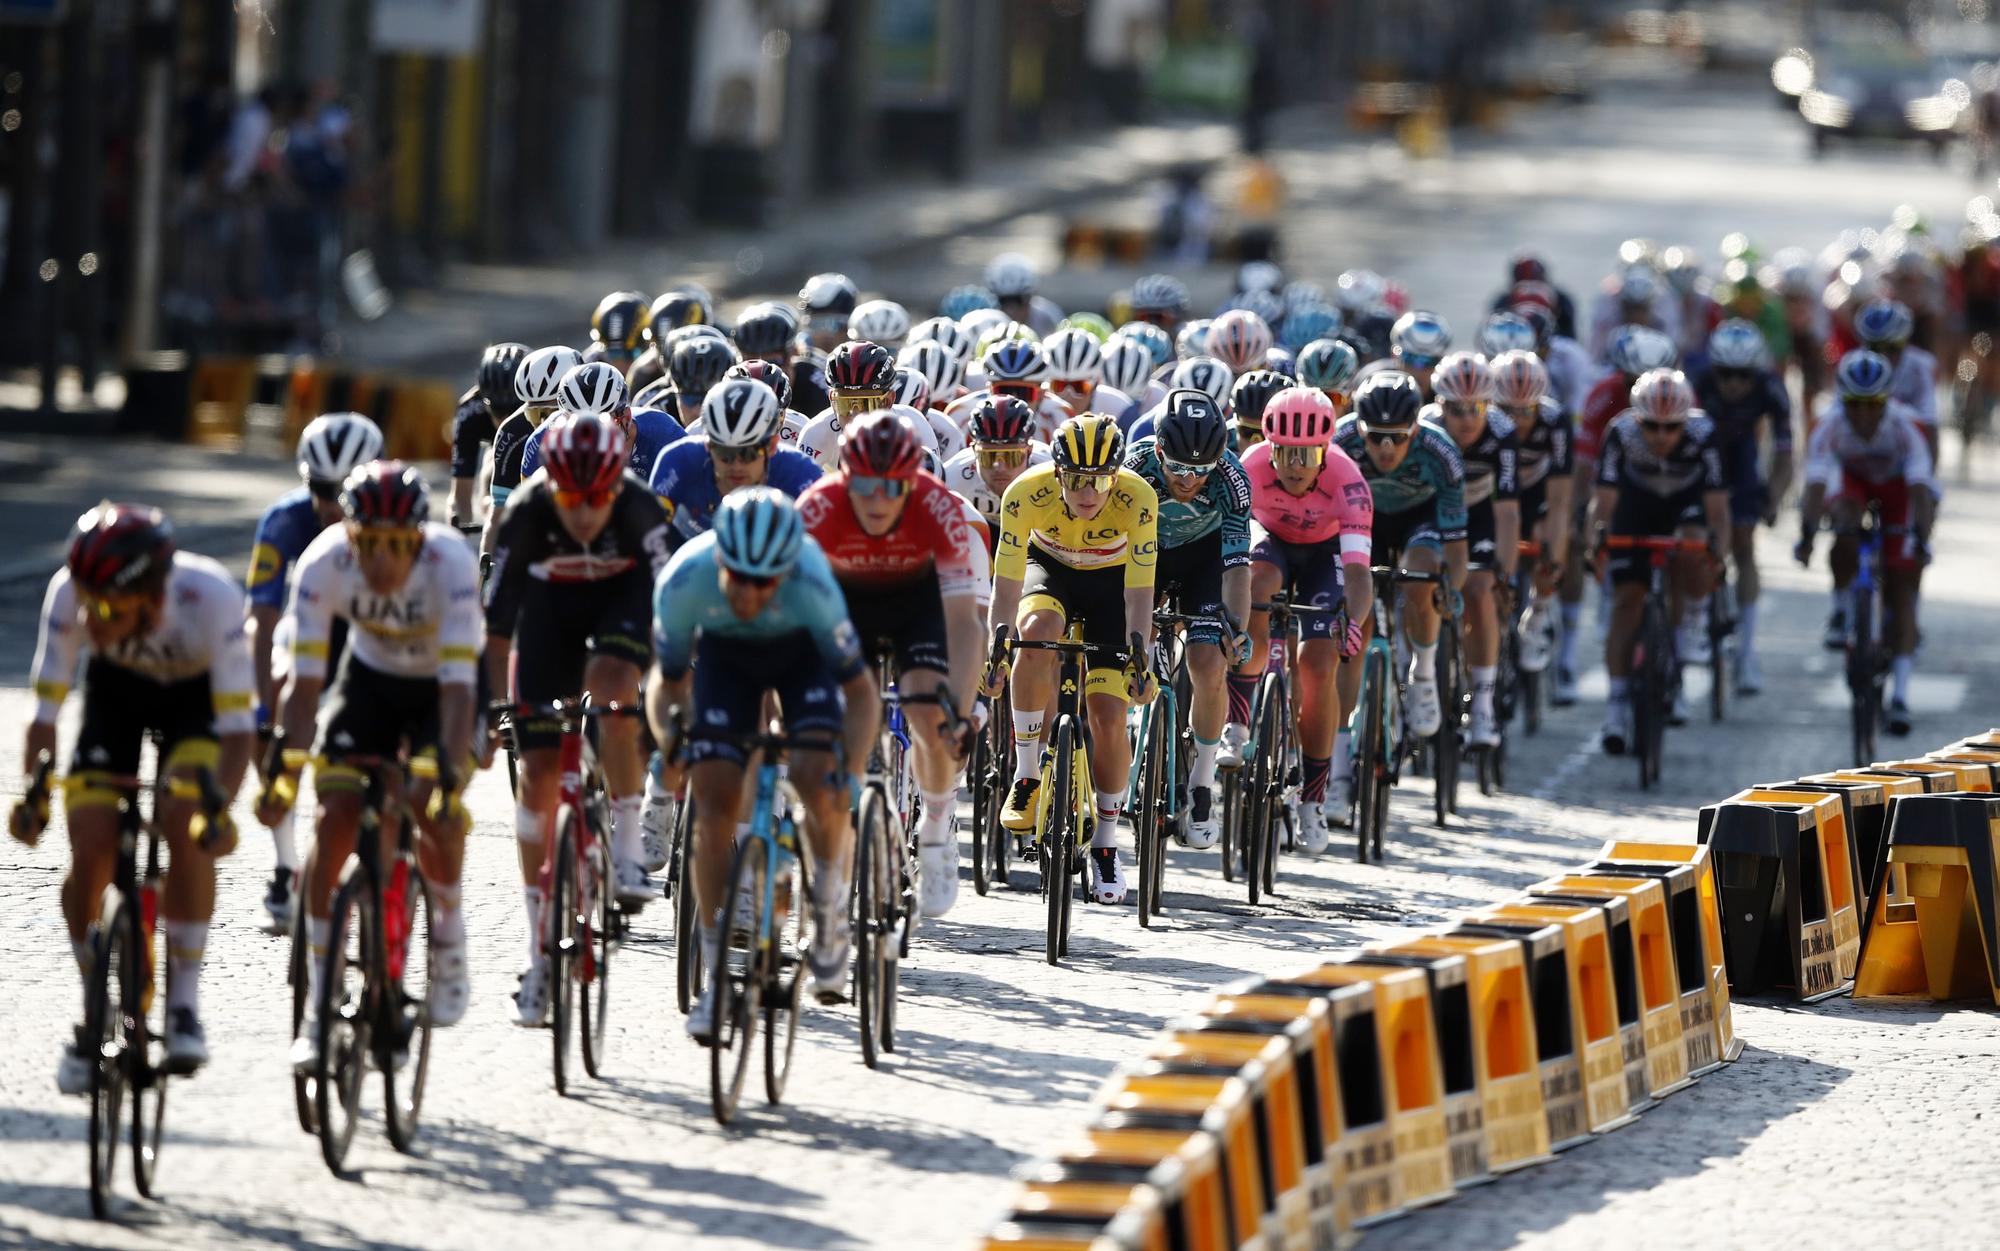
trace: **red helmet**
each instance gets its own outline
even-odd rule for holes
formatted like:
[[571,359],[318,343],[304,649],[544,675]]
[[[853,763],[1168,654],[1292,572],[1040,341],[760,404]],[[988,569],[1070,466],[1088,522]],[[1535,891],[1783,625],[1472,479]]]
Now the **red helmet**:
[[974,444],[1000,446],[1025,445],[1031,441],[1035,422],[1035,412],[1022,400],[1009,396],[988,396],[978,401],[972,408],[968,425],[971,440]]
[[825,366],[825,382],[830,390],[877,391],[887,393],[893,391],[894,359],[887,349],[872,342],[856,340],[842,343],[830,353]]
[[923,464],[924,449],[914,430],[902,416],[889,411],[881,410],[867,414],[850,424],[841,439],[839,459],[841,470],[853,477],[873,477],[908,480],[914,477]]
[[340,496],[343,513],[349,522],[366,527],[413,528],[422,526],[428,519],[429,507],[427,484],[417,469],[399,460],[376,460],[357,467],[347,478]]
[[1656,421],[1677,422],[1685,420],[1695,401],[1694,395],[1683,374],[1679,370],[1661,368],[1648,371],[1637,379],[1630,394],[1630,406],[1642,418]]
[[1331,440],[1337,420],[1331,400],[1316,388],[1290,387],[1281,391],[1269,401],[1263,412],[1262,427],[1265,435],[1273,444],[1292,446],[1325,446]]
[[80,516],[76,524],[65,561],[73,583],[83,591],[94,594],[152,591],[162,586],[172,563],[175,547],[171,525],[161,510],[146,506],[103,502]]
[[625,468],[630,451],[624,429],[599,414],[561,412],[543,428],[542,456],[550,481],[557,489],[589,494],[611,489],[617,484]]
[[788,405],[790,397],[790,377],[783,367],[765,360],[752,358],[731,367],[724,375],[725,379],[734,378],[745,378],[764,383],[777,397],[781,407]]
[[1548,392],[1549,382],[1546,367],[1533,352],[1518,349],[1503,353],[1494,359],[1490,366],[1493,382],[1494,399],[1504,407],[1523,408],[1539,404]]

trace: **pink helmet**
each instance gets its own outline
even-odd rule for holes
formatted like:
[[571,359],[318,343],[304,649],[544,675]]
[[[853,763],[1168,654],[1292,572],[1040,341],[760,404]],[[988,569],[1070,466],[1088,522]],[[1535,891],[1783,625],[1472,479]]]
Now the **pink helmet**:
[[1694,395],[1683,374],[1679,370],[1660,368],[1647,371],[1635,382],[1630,395],[1631,408],[1643,419],[1677,422],[1685,420],[1695,401]]
[[1530,351],[1517,349],[1502,353],[1492,361],[1489,367],[1492,379],[1493,399],[1508,408],[1524,408],[1536,405],[1546,396],[1549,384],[1546,368],[1537,355]]
[[1268,402],[1263,414],[1263,433],[1272,444],[1287,446],[1324,446],[1330,442],[1336,423],[1335,409],[1331,401],[1323,392],[1313,388],[1291,387],[1281,391]]
[[1269,326],[1260,315],[1246,309],[1233,309],[1219,315],[1209,326],[1206,351],[1222,360],[1238,375],[1261,365],[1273,341]]
[[1455,401],[1486,402],[1492,398],[1493,379],[1485,359],[1474,352],[1458,351],[1444,355],[1432,372],[1432,389],[1438,401]]

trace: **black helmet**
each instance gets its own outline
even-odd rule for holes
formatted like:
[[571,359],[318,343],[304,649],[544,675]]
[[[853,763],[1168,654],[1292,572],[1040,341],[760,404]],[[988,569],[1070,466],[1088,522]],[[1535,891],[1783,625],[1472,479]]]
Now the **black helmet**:
[[524,344],[513,342],[491,344],[483,352],[478,373],[477,388],[481,397],[492,410],[506,414],[520,405],[520,401],[514,386],[515,374],[529,350]]
[[718,336],[701,335],[688,338],[673,347],[668,372],[681,399],[687,402],[697,402],[739,360],[728,342]]
[[1234,383],[1230,396],[1231,406],[1237,421],[1254,427],[1261,422],[1265,407],[1277,393],[1294,384],[1282,374],[1270,369],[1256,369],[1245,373]]
[[800,307],[809,314],[836,314],[844,316],[851,314],[859,301],[858,289],[846,275],[835,272],[816,274],[807,280],[801,290],[799,298]]
[[766,302],[750,306],[740,314],[734,326],[732,336],[740,352],[747,357],[764,357],[786,352],[798,330],[796,319],[790,310],[779,304]]
[[1229,438],[1227,424],[1220,409],[1206,392],[1190,388],[1171,391],[1164,401],[1163,411],[1156,424],[1155,436],[1158,453],[1164,459],[1188,465],[1212,465],[1219,460]]
[[636,353],[646,330],[650,314],[646,298],[637,291],[617,291],[606,295],[598,304],[591,318],[591,340],[608,351]]
[[659,342],[671,330],[684,325],[714,323],[714,313],[705,294],[685,288],[676,288],[657,297],[651,305],[646,334],[648,341]]
[[1364,426],[1393,428],[1411,425],[1416,421],[1424,402],[1420,388],[1411,375],[1398,371],[1384,371],[1372,375],[1362,383],[1354,399],[1354,413]]
[[78,517],[65,561],[72,581],[80,590],[94,594],[151,592],[163,586],[171,568],[175,547],[172,528],[163,512],[150,506],[104,502]]

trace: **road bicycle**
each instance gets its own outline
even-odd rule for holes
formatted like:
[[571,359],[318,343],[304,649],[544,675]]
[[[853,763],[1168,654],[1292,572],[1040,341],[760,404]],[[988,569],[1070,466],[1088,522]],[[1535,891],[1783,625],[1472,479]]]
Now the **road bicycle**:
[[1394,642],[1399,636],[1394,586],[1400,579],[1393,555],[1389,563],[1372,566],[1374,633],[1360,655],[1349,662],[1361,665],[1361,677],[1350,725],[1354,777],[1351,792],[1355,806],[1356,858],[1361,864],[1382,857],[1390,790],[1399,778],[1406,754],[1403,743],[1402,700],[1405,680]]
[[1864,767],[1877,759],[1877,736],[1884,720],[1884,690],[1892,659],[1883,641],[1888,613],[1882,573],[1885,540],[1908,533],[1906,527],[1884,527],[1878,504],[1871,502],[1855,526],[1835,533],[1855,535],[1857,543],[1857,571],[1850,590],[1853,604],[1845,650],[1845,677],[1850,695],[1850,739],[1854,767]]
[[1628,690],[1633,719],[1632,751],[1639,768],[1641,789],[1648,789],[1660,778],[1665,728],[1671,720],[1681,681],[1681,665],[1675,649],[1667,582],[1669,559],[1676,554],[1708,556],[1709,550],[1706,540],[1669,536],[1611,534],[1603,539],[1606,551],[1642,551],[1648,559],[1648,583],[1639,629],[1635,642]]
[[1303,754],[1298,740],[1294,676],[1302,619],[1317,616],[1339,617],[1343,610],[1296,604],[1283,591],[1252,605],[1253,610],[1270,614],[1270,660],[1253,693],[1249,740],[1241,764],[1223,774],[1225,879],[1240,871],[1251,905],[1275,890],[1278,852],[1296,842],[1296,814],[1303,773]]
[[1471,694],[1465,667],[1459,615],[1451,607],[1456,597],[1445,593],[1442,574],[1402,570],[1398,579],[1405,583],[1432,584],[1441,609],[1434,670],[1442,712],[1439,728],[1419,749],[1434,779],[1433,812],[1436,826],[1445,827],[1451,814],[1456,812],[1461,760],[1466,752],[1465,723],[1469,713]]
[[1136,844],[1138,919],[1145,928],[1163,911],[1163,874],[1169,838],[1187,817],[1187,795],[1193,748],[1189,719],[1192,702],[1192,680],[1186,664],[1188,627],[1217,625],[1212,619],[1159,609],[1154,615],[1155,639],[1150,662],[1160,690],[1154,702],[1138,710],[1137,749],[1134,753],[1126,806]]
[[1012,859],[1020,855],[1019,838],[999,824],[999,816],[1014,775],[1014,745],[1010,697],[1004,689],[997,698],[986,700],[986,723],[976,739],[967,772],[967,786],[971,793],[973,860],[973,881],[976,892],[984,897],[995,885],[1011,885],[1008,867]]

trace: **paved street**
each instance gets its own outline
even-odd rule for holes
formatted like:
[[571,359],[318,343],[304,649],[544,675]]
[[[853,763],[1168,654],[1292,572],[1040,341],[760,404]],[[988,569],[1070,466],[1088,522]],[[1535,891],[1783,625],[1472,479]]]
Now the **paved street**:
[[[119,1225],[88,1220],[84,1104],[55,1094],[52,1069],[77,1005],[77,985],[54,904],[64,858],[59,831],[35,851],[0,844],[0,939],[12,1045],[0,1051],[0,1243],[53,1247],[470,1247],[926,1248],[962,1246],[1002,1211],[1008,1171],[1063,1141],[1108,1070],[1204,988],[1444,918],[1589,857],[1607,836],[1693,837],[1694,809],[1740,787],[1845,763],[1845,689],[1820,643],[1826,574],[1789,565],[1790,519],[1760,540],[1768,580],[1761,629],[1767,692],[1715,727],[1702,720],[1669,734],[1663,787],[1640,795],[1631,763],[1595,753],[1603,678],[1516,749],[1509,772],[1518,793],[1483,800],[1468,783],[1452,829],[1431,827],[1427,781],[1398,793],[1386,865],[1288,859],[1280,899],[1254,910],[1218,874],[1213,853],[1180,853],[1169,865],[1168,923],[1142,933],[1130,909],[1080,908],[1069,964],[1042,962],[1040,900],[1025,890],[978,898],[967,883],[951,920],[925,928],[905,972],[901,1052],[875,1073],[861,1066],[852,1010],[809,1011],[788,1102],[721,1131],[707,1113],[705,1056],[680,1033],[664,909],[648,911],[615,967],[610,1072],[560,1100],[549,1085],[548,1035],[511,1026],[508,996],[524,943],[504,774],[476,782],[465,891],[474,958],[474,1005],[465,1023],[438,1036],[417,1155],[396,1155],[373,1114],[355,1145],[356,1185],[333,1180],[292,1120],[281,945],[250,924],[270,853],[254,826],[223,871],[202,996],[214,1062],[173,1095],[160,1205],[131,1204]],[[1991,1245],[1991,1178],[2000,1143],[2000,1024],[1990,1012],[1835,1004],[1804,1010],[1738,1005],[1745,1058],[1603,1141],[1366,1236],[1369,1248],[1741,1247],[1831,1241],[1881,1247]],[[1579,303],[1626,235],[1701,244],[1741,228],[1765,246],[1821,245],[1842,227],[1880,223],[1905,200],[1952,224],[1971,189],[1965,175],[1902,151],[1848,152],[1811,164],[1798,126],[1764,94],[1657,82],[1606,90],[1595,105],[1521,113],[1504,135],[1465,140],[1454,158],[1414,166],[1392,151],[1294,142],[1279,153],[1296,205],[1288,235],[1296,269],[1324,282],[1351,263],[1384,269],[1468,332],[1517,245],[1540,245]],[[1917,686],[1917,752],[2000,720],[1992,540],[2000,521],[2000,460],[1984,462],[1979,487],[1951,483],[1927,586],[1926,649]],[[255,512],[290,479],[284,464],[215,462],[114,449],[116,473],[0,488],[0,531],[25,561],[100,490],[184,498],[209,537],[240,521],[240,538],[207,546],[241,566]],[[22,724],[37,583],[0,580],[0,724]],[[1001,226],[878,275],[886,289],[930,287],[939,263],[971,267],[1000,246],[1049,247],[1047,216]],[[0,795],[19,784],[19,738],[0,734]],[[1077,273],[1051,286],[1104,289],[1116,276]]]

